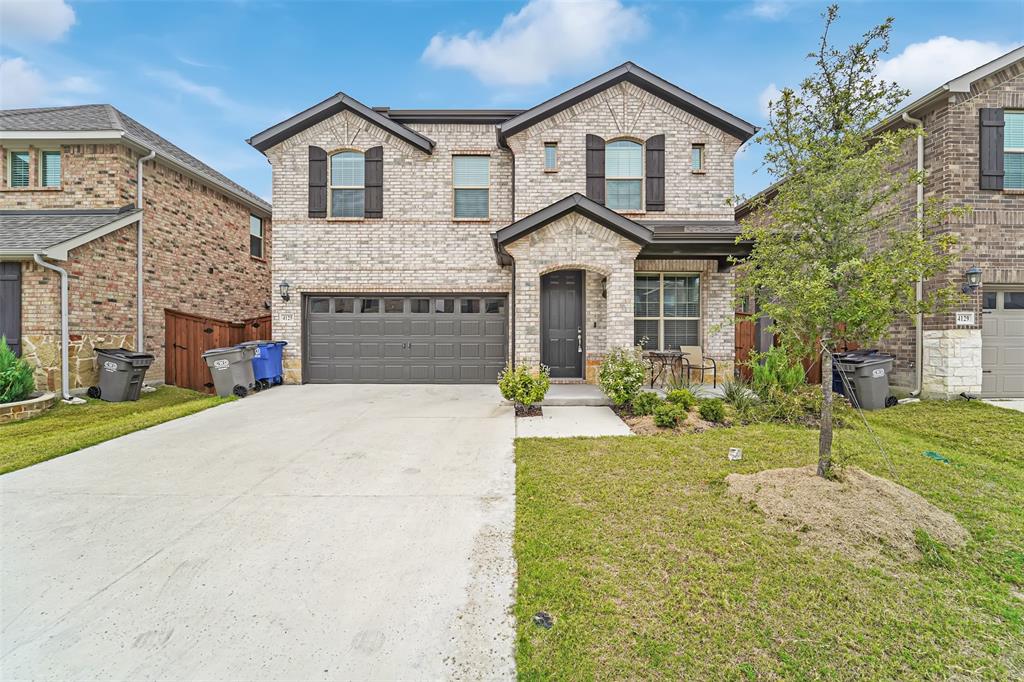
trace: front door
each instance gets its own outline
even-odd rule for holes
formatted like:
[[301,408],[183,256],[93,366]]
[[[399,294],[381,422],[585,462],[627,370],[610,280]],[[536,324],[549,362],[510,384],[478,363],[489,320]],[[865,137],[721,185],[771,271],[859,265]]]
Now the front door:
[[541,277],[541,362],[549,367],[551,378],[583,378],[583,283],[582,272],[577,270],[563,270],[550,273]]

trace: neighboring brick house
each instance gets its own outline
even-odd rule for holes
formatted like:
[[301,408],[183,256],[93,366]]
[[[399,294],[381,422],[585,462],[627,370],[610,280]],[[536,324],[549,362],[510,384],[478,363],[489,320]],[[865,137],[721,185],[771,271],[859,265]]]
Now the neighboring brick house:
[[[68,386],[71,390],[96,383],[93,347],[137,347],[137,237],[140,219],[143,227],[143,285],[145,350],[157,356],[146,378],[150,383],[164,378],[166,309],[232,321],[265,315],[270,293],[270,205],[108,104],[0,111],[0,332],[37,370],[38,388],[61,388],[61,275],[39,263],[54,265],[68,272]],[[143,210],[136,207],[139,169],[143,171]],[[155,158],[138,163],[152,152]]]
[[703,354],[717,361],[719,379],[732,375],[734,352],[731,255],[743,252],[730,201],[734,191],[734,157],[740,146],[756,132],[754,126],[628,62],[529,110],[401,110],[368,107],[341,92],[250,139],[272,164],[275,235],[273,328],[286,341],[286,375],[293,382],[491,382],[511,356],[519,363],[549,365],[553,377],[593,381],[597,365],[610,347],[627,347],[646,339],[648,349],[687,349],[695,363]]
[[[924,200],[935,199],[972,209],[965,217],[952,219],[943,229],[958,234],[957,262],[946,276],[925,284],[925,290],[939,281],[966,284],[968,269],[979,268],[981,283],[973,292],[968,286],[966,301],[948,314],[924,316],[918,333],[917,319],[900,319],[877,348],[895,355],[893,381],[898,387],[930,397],[952,398],[963,392],[990,397],[1024,397],[1024,48],[1017,48],[1002,57],[948,82],[887,118],[878,129],[923,124]],[[902,204],[906,227],[911,230],[917,206],[916,187],[910,187]],[[917,143],[913,140],[906,145],[904,162],[897,171],[906,173],[917,167]],[[738,221],[749,213],[750,201],[736,208]]]

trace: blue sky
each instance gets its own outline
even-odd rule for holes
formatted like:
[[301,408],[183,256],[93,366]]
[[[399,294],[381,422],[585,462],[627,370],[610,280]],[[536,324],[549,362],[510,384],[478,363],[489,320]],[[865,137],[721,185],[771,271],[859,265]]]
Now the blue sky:
[[[628,59],[755,124],[764,123],[764,102],[775,88],[795,84],[810,67],[804,55],[814,47],[825,3],[790,0],[745,0],[741,2],[629,2],[624,0],[481,2],[275,2],[252,0],[213,2],[76,2],[72,0],[0,0],[0,102],[3,108],[109,102],[264,197],[270,197],[270,167],[262,156],[243,142],[247,137],[341,90],[371,106],[386,105],[396,108],[529,107]],[[890,59],[881,71],[920,94],[1024,42],[1024,0],[1006,2],[845,2],[835,39],[845,44],[891,13],[896,19]],[[743,149],[737,163],[736,192],[751,194],[769,184],[760,167],[758,148]]]

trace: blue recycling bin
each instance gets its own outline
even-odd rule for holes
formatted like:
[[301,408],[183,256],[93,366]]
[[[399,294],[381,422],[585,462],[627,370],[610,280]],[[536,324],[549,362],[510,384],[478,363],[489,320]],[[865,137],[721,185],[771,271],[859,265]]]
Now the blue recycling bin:
[[264,388],[268,388],[272,385],[277,385],[283,383],[283,347],[287,345],[287,341],[253,341],[238,344],[239,347],[251,347],[255,350],[252,362],[254,376],[256,380],[262,383]]

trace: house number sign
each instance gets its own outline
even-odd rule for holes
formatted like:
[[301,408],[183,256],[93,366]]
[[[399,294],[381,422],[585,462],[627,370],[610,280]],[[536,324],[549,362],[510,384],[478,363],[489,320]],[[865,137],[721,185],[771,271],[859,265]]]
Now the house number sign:
[[975,313],[972,311],[961,311],[955,313],[955,324],[958,326],[970,326],[975,324]]

